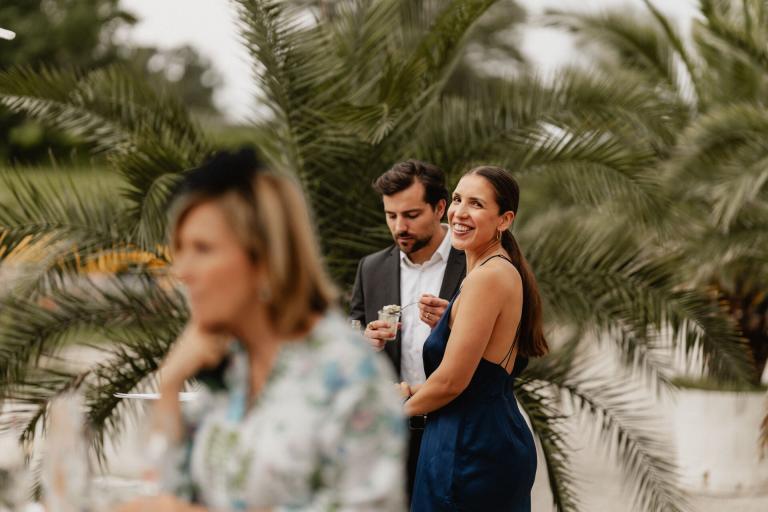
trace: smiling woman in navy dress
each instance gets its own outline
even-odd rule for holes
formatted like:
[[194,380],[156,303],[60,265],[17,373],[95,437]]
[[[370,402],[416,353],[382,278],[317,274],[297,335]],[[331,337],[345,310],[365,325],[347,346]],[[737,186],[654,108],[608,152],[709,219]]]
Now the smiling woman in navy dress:
[[[530,512],[530,493],[536,470],[536,452],[532,435],[519,410],[513,392],[513,381],[526,366],[528,358],[545,355],[549,349],[543,334],[541,303],[535,279],[510,230],[518,209],[519,187],[505,169],[486,166],[470,170],[459,180],[448,213],[453,247],[465,251],[467,259],[467,277],[424,345],[423,356],[427,379],[422,386],[403,385],[404,393],[411,396],[404,405],[407,416],[428,415],[421,448],[411,509],[415,512],[450,511],[487,511]],[[421,308],[425,319],[431,311]]]

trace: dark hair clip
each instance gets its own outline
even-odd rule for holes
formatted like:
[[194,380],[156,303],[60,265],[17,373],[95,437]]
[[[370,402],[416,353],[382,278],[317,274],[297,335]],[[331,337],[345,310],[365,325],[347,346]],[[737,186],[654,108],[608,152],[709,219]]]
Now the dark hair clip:
[[223,194],[231,190],[238,190],[248,195],[252,194],[252,181],[255,175],[266,170],[265,166],[258,158],[254,149],[250,147],[244,147],[236,151],[220,151],[215,153],[202,165],[186,172],[176,188],[174,195],[186,193],[202,192],[207,195],[215,196]]

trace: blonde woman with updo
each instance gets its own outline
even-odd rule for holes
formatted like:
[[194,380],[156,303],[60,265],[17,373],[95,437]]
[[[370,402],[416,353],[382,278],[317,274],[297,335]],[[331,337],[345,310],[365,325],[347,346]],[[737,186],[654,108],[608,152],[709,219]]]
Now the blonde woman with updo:
[[[336,511],[402,511],[404,507],[404,433],[401,403],[392,384],[394,376],[386,365],[346,323],[336,308],[336,291],[324,269],[305,200],[294,179],[263,168],[249,149],[234,153],[220,153],[200,167],[187,173],[171,209],[173,271],[186,289],[191,315],[189,324],[164,361],[160,370],[161,396],[153,414],[171,426],[170,436],[176,444],[182,465],[178,493],[143,499],[123,506],[122,511]],[[223,366],[222,389],[208,391],[196,406],[197,418],[183,414],[177,397],[188,379]]]

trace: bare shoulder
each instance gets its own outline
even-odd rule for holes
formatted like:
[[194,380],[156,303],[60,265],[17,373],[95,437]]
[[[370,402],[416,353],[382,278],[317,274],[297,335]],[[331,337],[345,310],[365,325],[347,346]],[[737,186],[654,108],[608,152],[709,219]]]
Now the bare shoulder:
[[465,280],[463,285],[462,292],[467,292],[484,293],[492,292],[504,294],[511,293],[519,289],[522,285],[522,279],[520,274],[516,267],[507,261],[498,258],[496,261],[491,261],[473,271]]

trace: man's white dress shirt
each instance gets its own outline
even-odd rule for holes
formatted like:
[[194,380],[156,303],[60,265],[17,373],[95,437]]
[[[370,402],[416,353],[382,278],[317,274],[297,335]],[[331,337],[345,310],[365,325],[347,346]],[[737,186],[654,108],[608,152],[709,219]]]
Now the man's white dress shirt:
[[[400,304],[404,306],[418,301],[422,294],[428,293],[438,297],[442,283],[449,255],[451,250],[450,231],[447,225],[443,224],[444,236],[440,245],[430,259],[422,264],[414,264],[401,250],[400,255]],[[420,384],[426,380],[422,356],[423,345],[431,330],[429,326],[420,320],[418,304],[409,307],[402,311],[401,318],[401,340],[402,344],[401,357],[401,372],[403,380],[410,384]]]

